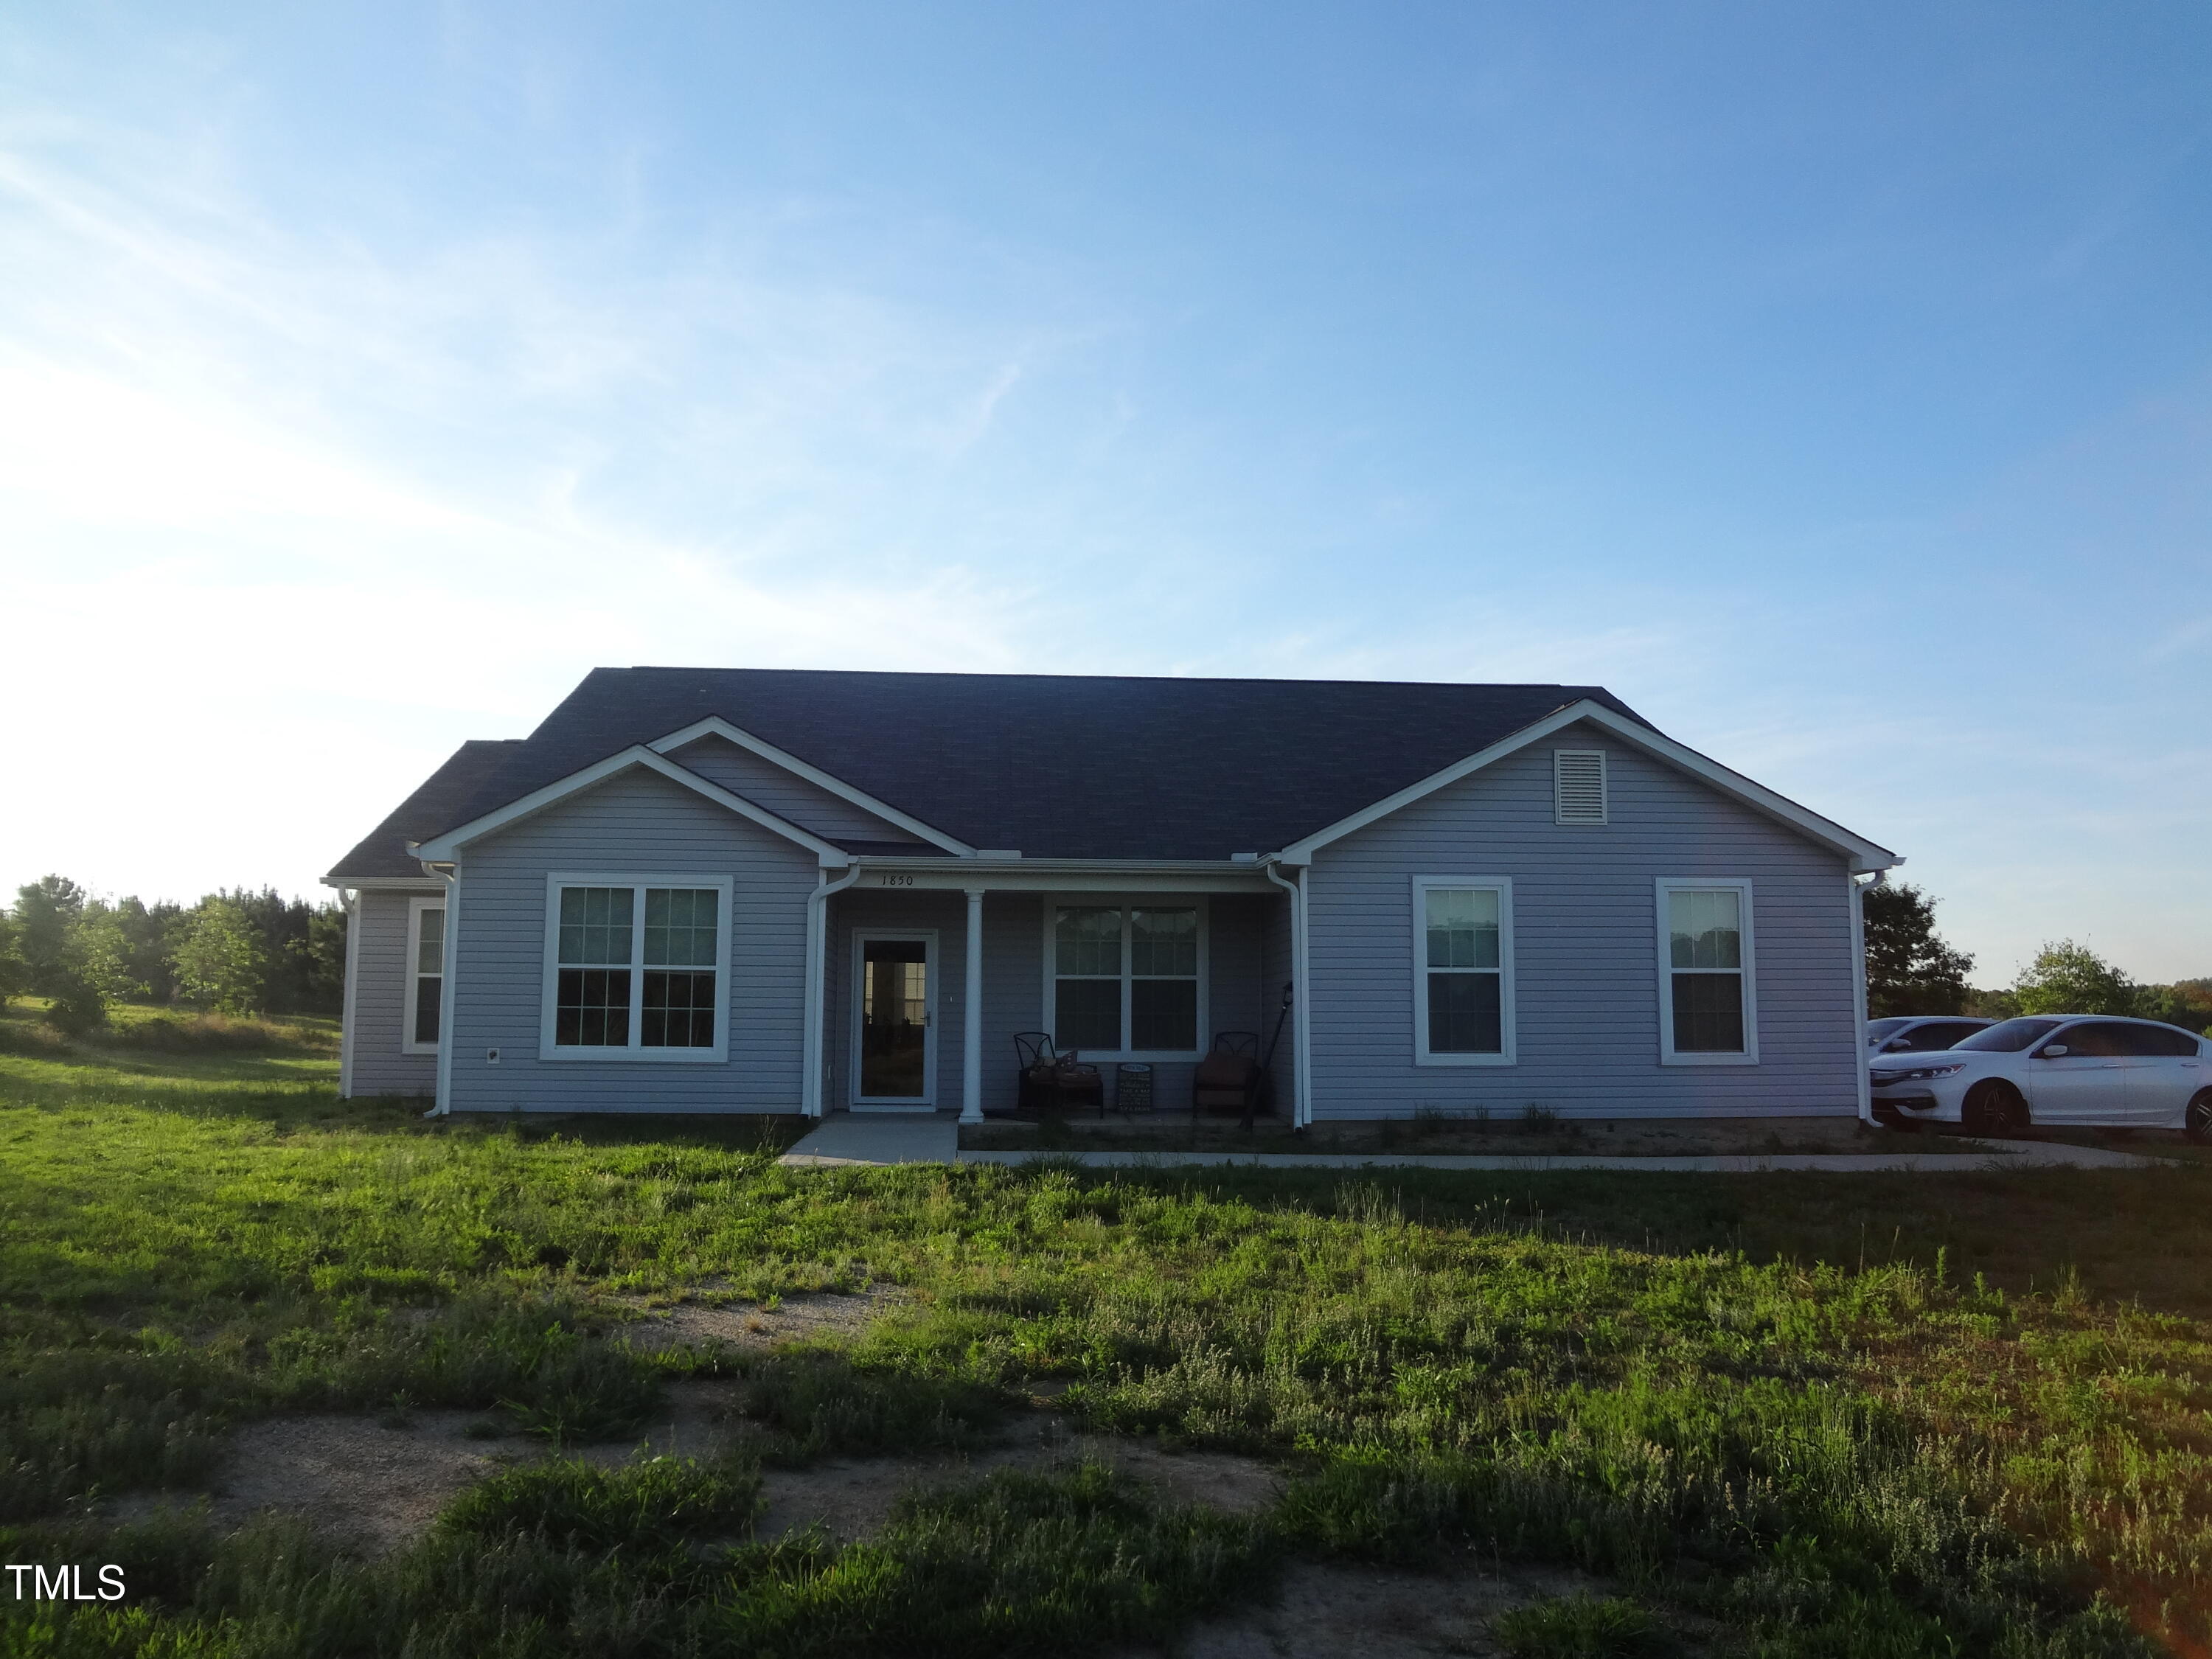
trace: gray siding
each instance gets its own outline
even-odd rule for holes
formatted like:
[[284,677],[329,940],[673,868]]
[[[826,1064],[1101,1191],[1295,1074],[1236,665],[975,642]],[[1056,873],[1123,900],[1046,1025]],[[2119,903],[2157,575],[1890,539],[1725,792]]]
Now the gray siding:
[[[826,1018],[830,1080],[824,1104],[830,1110],[843,1109],[851,1103],[854,1085],[852,1039],[856,988],[852,971],[855,931],[863,928],[896,930],[933,929],[938,933],[935,988],[936,1050],[935,1104],[939,1109],[956,1109],[961,1105],[963,1033],[965,1021],[966,899],[959,891],[889,892],[855,888],[832,898],[828,940]],[[986,961],[991,958],[990,927],[992,904],[986,900]],[[993,1053],[987,1031],[984,1052],[987,1079]]]
[[[806,897],[819,877],[811,853],[660,776],[635,769],[467,849],[461,866],[453,922],[458,955],[451,1105],[457,1111],[795,1112],[800,1103]],[[726,1063],[539,1060],[547,873],[555,870],[657,875],[727,874],[732,877],[731,968],[725,1000],[729,1056]],[[499,1066],[485,1063],[490,1048],[502,1051]]]
[[[1855,1114],[1859,1057],[1855,1034],[1848,878],[1844,859],[1692,779],[1628,749],[1601,731],[1577,727],[1446,788],[1321,850],[1308,878],[1316,1117],[1407,1116],[1425,1105],[1455,1114],[1481,1106],[1503,1117],[1539,1103],[1567,1115],[1638,1116]],[[1518,1063],[1509,1067],[1413,1065],[1413,927],[1410,878],[1416,874],[1505,875],[1514,879]],[[1753,1066],[1659,1065],[1656,877],[1744,878],[1753,882],[1759,1063]],[[1550,752],[1554,746],[1605,748],[1610,759],[1610,823],[1566,828],[1553,823]]]
[[432,883],[416,892],[382,890],[361,890],[351,922],[356,936],[352,949],[354,978],[349,988],[350,1018],[345,1036],[349,1048],[349,1092],[354,1097],[434,1097],[436,1090],[436,1056],[403,1053],[409,994],[406,948],[410,898],[442,895],[442,885]]
[[915,840],[911,833],[797,775],[774,763],[718,736],[709,736],[672,753],[669,757],[688,769],[805,829],[829,838],[901,842]]

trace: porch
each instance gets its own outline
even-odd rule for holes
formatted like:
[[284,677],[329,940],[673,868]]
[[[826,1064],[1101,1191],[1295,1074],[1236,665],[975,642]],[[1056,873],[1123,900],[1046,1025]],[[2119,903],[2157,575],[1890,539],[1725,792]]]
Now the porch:
[[[821,1076],[812,1114],[958,1112],[966,1122],[1012,1113],[1018,1099],[1017,1033],[1044,1031],[1104,1073],[1106,1105],[1115,1107],[1120,1065],[1149,1066],[1155,1111],[1188,1110],[1192,1071],[1221,1031],[1255,1032],[1264,1049],[1281,1013],[1292,964],[1291,896],[1260,869],[1037,868],[952,860],[862,862],[824,892],[818,940]],[[1273,1068],[1277,1112],[1294,1112],[1294,1031],[1286,1019]]]

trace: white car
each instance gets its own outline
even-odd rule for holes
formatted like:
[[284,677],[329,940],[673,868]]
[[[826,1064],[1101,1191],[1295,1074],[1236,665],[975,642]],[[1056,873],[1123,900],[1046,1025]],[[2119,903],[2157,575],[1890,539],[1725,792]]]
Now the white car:
[[1984,1018],[1960,1016],[1937,1016],[1930,1017],[1887,1017],[1869,1021],[1866,1038],[1870,1054],[1947,1048],[1996,1022]]
[[1927,1121],[1960,1124],[1972,1132],[2001,1133],[2034,1124],[2183,1128],[2194,1139],[2212,1139],[2212,1042],[2171,1025],[2144,1020],[2106,1017],[2036,1016],[2002,1021],[1940,1051],[1871,1056],[1872,1111],[1876,1121],[1893,1126]]

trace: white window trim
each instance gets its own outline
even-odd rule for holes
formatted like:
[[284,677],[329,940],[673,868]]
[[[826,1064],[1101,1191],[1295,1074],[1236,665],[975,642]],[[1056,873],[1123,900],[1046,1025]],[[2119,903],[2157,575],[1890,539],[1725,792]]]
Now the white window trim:
[[[849,1072],[848,1103],[862,1109],[889,1105],[935,1105],[937,1091],[939,981],[942,962],[938,929],[857,927],[852,930],[850,967]],[[921,941],[927,951],[925,1007],[924,1093],[915,1097],[867,1097],[861,1094],[861,1047],[863,1024],[863,950],[867,941]]]
[[[1511,878],[1496,876],[1418,875],[1412,878],[1410,916],[1413,1003],[1413,1064],[1428,1066],[1510,1066],[1517,1064],[1513,925],[1513,889]],[[1499,956],[1501,1036],[1502,1052],[1496,1054],[1453,1052],[1436,1053],[1430,1049],[1425,916],[1425,896],[1431,889],[1494,890],[1500,896]]]
[[[1664,1066],[1753,1066],[1759,1063],[1753,884],[1748,879],[1715,878],[1660,878],[1655,881],[1656,957],[1658,981],[1658,1031],[1659,1062]],[[1674,1045],[1670,936],[1668,896],[1676,890],[1732,890],[1740,896],[1741,945],[1746,1047],[1741,1053],[1676,1053]]]
[[[1606,827],[1610,822],[1609,768],[1608,751],[1601,748],[1555,748],[1553,751],[1553,775],[1554,795],[1554,823],[1562,827],[1580,828]],[[1595,818],[1566,818],[1563,812],[1562,768],[1568,757],[1595,757],[1597,763],[1599,814]]]
[[[417,896],[410,899],[406,932],[404,995],[402,1013],[402,1053],[415,1055],[436,1055],[441,1044],[418,1042],[415,1036],[419,981],[424,976],[420,968],[420,947],[423,913],[434,909],[444,918],[447,902],[444,896]],[[441,1030],[443,1033],[443,993],[444,963],[442,949],[440,970],[434,976],[441,980]]]
[[1158,1050],[1079,1048],[1085,1060],[1103,1062],[1161,1063],[1200,1060],[1212,1047],[1210,1002],[1210,906],[1205,895],[1182,892],[1046,892],[1042,907],[1042,987],[1039,1028],[1052,1032],[1057,1046],[1055,909],[1064,905],[1087,908],[1119,907],[1122,911],[1121,1030],[1126,1036],[1132,1032],[1132,984],[1129,910],[1133,908],[1195,908],[1198,914],[1196,1022],[1197,1048],[1187,1050]]
[[[730,877],[676,872],[552,872],[546,875],[539,1060],[548,1061],[613,1064],[709,1064],[726,1062],[733,995],[732,987],[732,884]],[[641,955],[644,906],[641,893],[634,903],[630,1030],[633,1041],[629,1046],[562,1047],[556,1046],[560,890],[574,886],[710,889],[718,893],[717,974],[718,1001],[715,1043],[709,1048],[640,1047],[644,966]]]

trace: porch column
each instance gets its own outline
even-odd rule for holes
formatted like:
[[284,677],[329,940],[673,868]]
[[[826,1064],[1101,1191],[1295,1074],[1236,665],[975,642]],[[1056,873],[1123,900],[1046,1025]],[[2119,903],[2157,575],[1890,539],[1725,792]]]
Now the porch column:
[[978,1124],[984,1121],[981,1105],[981,1090],[982,1037],[981,1027],[983,927],[982,921],[983,889],[966,889],[967,928],[964,972],[963,1072],[963,1103],[959,1122]]

